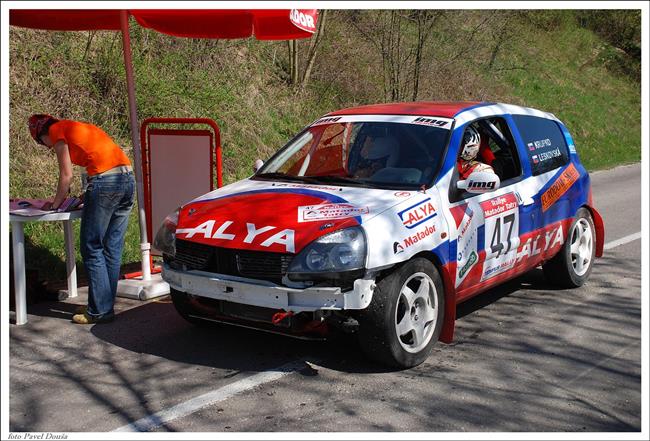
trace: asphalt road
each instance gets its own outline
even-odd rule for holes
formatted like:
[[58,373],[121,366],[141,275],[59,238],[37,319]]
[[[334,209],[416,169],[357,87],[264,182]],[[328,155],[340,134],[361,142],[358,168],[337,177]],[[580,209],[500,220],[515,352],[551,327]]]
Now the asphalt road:
[[[407,371],[388,371],[365,360],[354,344],[307,342],[236,328],[208,329],[193,327],[178,316],[169,301],[138,302],[118,299],[118,318],[114,323],[87,327],[70,324],[73,301],[41,303],[30,306],[27,326],[10,328],[10,431],[111,431],[144,419],[152,430],[217,432],[256,431],[417,431],[641,431],[641,240],[635,240],[609,250],[596,262],[590,281],[578,290],[559,290],[546,284],[540,269],[460,305],[454,344],[439,344],[425,363]],[[606,222],[607,242],[641,231],[641,167],[636,165],[593,174],[593,196]],[[276,368],[289,365],[289,372],[278,373]]]

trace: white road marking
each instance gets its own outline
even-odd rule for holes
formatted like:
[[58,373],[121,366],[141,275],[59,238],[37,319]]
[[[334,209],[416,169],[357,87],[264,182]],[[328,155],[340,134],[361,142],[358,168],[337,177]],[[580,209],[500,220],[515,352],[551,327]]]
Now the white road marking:
[[641,238],[641,232],[637,232],[613,241],[608,242],[604,246],[604,250],[608,250],[627,243],[637,240]]
[[304,361],[298,360],[268,371],[264,371],[207,393],[196,397],[174,406],[166,410],[160,411],[114,430],[113,432],[142,432],[151,430],[160,426],[167,422],[189,415],[205,407],[227,399],[233,396],[251,389],[261,384],[277,380],[306,366]]

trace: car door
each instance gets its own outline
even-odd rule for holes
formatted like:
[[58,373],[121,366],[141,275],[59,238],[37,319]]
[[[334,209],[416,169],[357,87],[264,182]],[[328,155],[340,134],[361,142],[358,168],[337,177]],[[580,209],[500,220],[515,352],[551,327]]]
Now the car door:
[[472,122],[485,128],[481,135],[489,138],[490,149],[496,151],[500,158],[510,162],[507,166],[494,166],[500,170],[502,183],[498,190],[481,194],[462,193],[455,196],[456,201],[452,200],[451,211],[457,226],[456,259],[457,264],[456,281],[459,298],[467,297],[489,285],[511,277],[517,272],[515,266],[521,241],[520,234],[523,215],[527,224],[534,216],[534,208],[533,199],[524,191],[526,174],[521,163],[519,150],[513,137],[506,117],[498,116]]

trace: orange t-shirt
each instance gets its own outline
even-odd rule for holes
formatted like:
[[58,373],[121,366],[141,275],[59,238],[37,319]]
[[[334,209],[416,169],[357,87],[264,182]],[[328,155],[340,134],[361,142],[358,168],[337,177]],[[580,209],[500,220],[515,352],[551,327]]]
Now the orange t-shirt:
[[63,140],[68,146],[71,162],[77,165],[85,167],[89,177],[121,165],[130,165],[129,159],[121,149],[103,130],[91,124],[68,120],[62,120],[50,126],[48,134],[53,144]]

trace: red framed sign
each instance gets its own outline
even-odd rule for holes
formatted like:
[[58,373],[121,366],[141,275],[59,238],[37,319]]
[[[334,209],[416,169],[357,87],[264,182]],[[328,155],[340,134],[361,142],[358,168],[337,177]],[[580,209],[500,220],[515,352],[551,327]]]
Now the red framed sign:
[[[143,121],[141,128],[142,162],[143,182],[148,235],[152,238],[165,216],[182,204],[198,196],[214,189],[215,175],[217,187],[222,187],[222,160],[219,128],[213,120],[201,118],[151,118]],[[183,124],[197,126],[197,128],[169,128]]]

